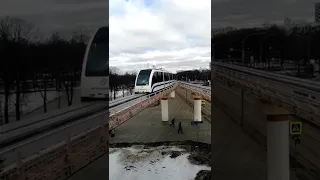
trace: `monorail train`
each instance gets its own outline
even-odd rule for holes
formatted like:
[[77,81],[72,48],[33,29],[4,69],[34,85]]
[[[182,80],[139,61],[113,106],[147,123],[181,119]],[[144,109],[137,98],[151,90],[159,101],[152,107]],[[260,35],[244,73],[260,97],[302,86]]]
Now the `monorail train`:
[[86,49],[83,62],[81,76],[81,101],[94,100],[107,100],[109,95],[109,57],[108,53],[109,49],[109,27],[100,27],[94,34],[90,40]]
[[161,90],[165,88],[173,85],[175,81],[175,74],[163,70],[155,69],[142,69],[144,70],[140,70],[136,77],[134,90],[135,94],[144,93],[153,93]]

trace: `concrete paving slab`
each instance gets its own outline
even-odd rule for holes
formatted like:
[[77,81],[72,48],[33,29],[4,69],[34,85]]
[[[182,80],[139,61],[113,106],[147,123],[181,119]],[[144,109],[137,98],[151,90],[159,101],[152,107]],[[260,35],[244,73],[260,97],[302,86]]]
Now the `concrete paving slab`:
[[[161,118],[161,108],[160,104],[156,106],[147,109],[141,112],[132,118],[115,130],[115,137],[110,138],[110,143],[120,143],[127,142],[125,143],[140,142],[147,142],[170,141],[179,141],[190,140],[197,141],[197,131],[198,133],[198,138],[199,142],[211,143],[211,124],[207,121],[203,121],[204,123],[199,126],[191,126],[191,122],[193,119],[193,109],[188,105],[178,96],[173,99],[168,98],[169,104],[169,118],[171,121],[174,117],[176,122],[175,127],[170,127],[170,120],[167,124],[163,124]],[[182,134],[178,134],[178,124],[181,120],[184,133]]]

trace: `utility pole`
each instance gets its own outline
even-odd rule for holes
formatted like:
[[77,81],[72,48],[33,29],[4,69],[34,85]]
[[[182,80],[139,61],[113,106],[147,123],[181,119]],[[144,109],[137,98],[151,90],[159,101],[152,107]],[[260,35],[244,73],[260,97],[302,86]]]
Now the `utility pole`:
[[244,67],[245,61],[244,63],[245,55],[245,42],[250,36],[259,35],[265,34],[265,32],[262,32],[258,33],[253,33],[246,36],[242,42],[242,64]]

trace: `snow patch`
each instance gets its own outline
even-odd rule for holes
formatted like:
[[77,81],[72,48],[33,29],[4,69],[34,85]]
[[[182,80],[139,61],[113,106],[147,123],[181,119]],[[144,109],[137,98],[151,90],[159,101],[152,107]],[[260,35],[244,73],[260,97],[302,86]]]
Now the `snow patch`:
[[[143,148],[143,146],[135,146],[137,147],[123,148],[109,148],[109,180],[124,180],[128,179],[151,180],[182,180],[195,179],[197,173],[201,170],[211,170],[211,168],[207,166],[197,165],[192,165],[188,159],[189,153],[182,149],[174,147],[166,147],[162,146],[153,148]],[[172,151],[180,152],[178,156],[173,158],[170,155]]]
[[[131,95],[130,91],[128,90],[123,90],[125,91],[120,90],[116,92],[116,98],[118,98],[123,97],[124,94],[124,97],[127,96]],[[114,96],[113,91],[112,94],[110,90],[109,93],[109,98],[112,100]],[[134,94],[134,90],[132,90],[132,94]]]
[[[28,93],[23,95],[21,101],[21,110],[23,114],[27,114],[43,106],[43,98],[41,92],[36,92],[32,93]],[[16,94],[11,94],[9,97],[9,114],[11,115],[15,115],[15,106]],[[54,91],[48,91],[47,94],[47,102],[53,101],[54,100],[63,95],[63,94],[61,91],[58,95],[58,92]],[[0,110],[0,114],[4,115],[4,106],[5,96],[4,94],[0,94],[0,105],[1,109]]]

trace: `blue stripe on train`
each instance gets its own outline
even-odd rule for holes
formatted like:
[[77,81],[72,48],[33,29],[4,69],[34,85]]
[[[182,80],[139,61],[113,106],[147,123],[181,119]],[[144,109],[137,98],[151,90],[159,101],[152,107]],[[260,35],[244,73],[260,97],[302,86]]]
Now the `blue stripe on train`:
[[[162,88],[156,91],[154,91],[155,88],[161,86],[171,83],[175,83],[171,81],[172,82],[167,82],[162,84],[156,85],[152,88],[151,92],[154,93],[152,92],[156,92],[162,89]],[[173,86],[172,84],[171,86]]]

